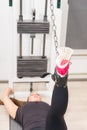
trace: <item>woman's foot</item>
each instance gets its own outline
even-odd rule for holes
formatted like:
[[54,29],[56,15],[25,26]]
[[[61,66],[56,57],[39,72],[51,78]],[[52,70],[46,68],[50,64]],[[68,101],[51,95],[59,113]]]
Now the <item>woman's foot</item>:
[[54,82],[58,84],[65,85],[66,84],[67,86],[68,73],[67,71],[67,74],[63,77],[59,76],[56,71],[56,69],[54,73],[52,76],[53,81],[56,81]]
[[58,51],[59,53],[59,54],[56,60],[56,67],[55,65],[56,72],[60,77],[64,77],[68,72],[70,65],[70,60],[73,53],[73,50],[71,48],[67,47],[61,47],[61,49],[60,47]]
[[73,53],[73,50],[71,48],[65,47],[61,47],[60,49],[59,47],[59,52],[58,50],[59,54],[56,60],[55,72],[54,73],[52,76],[52,79],[57,83],[59,83],[63,81],[65,82],[63,83],[67,82],[68,74],[68,72],[70,64],[70,60]]

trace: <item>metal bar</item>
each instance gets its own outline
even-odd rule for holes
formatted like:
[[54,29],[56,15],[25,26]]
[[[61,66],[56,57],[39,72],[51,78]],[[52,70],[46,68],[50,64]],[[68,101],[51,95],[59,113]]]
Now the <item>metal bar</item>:
[[20,12],[19,19],[20,21],[23,20],[22,8],[22,0],[20,0]]
[[[43,59],[45,56],[45,51],[46,39],[46,34],[44,34],[43,37]],[[45,0],[45,9],[44,20],[48,21],[47,20],[47,10],[48,0]]]
[[[31,54],[33,54],[34,45],[34,41],[35,35],[33,35],[35,34],[31,35],[31,44],[32,42],[31,49]],[[35,21],[35,17],[36,13],[35,8],[32,12],[32,20]],[[33,0],[33,2],[34,2],[34,1]]]
[[31,54],[33,54],[34,42],[34,38],[32,38],[32,42],[31,49]]
[[33,54],[34,44],[34,42],[35,34],[32,34],[30,35],[31,39],[31,54]]
[[19,34],[20,39],[19,43],[20,41],[19,50],[19,57],[22,57],[22,34]]
[[46,39],[46,34],[44,34],[43,37],[43,59],[45,56],[45,51]]
[[47,12],[48,0],[46,0],[45,3],[45,11],[44,20],[47,20]]
[[[20,42],[19,49],[19,57],[22,57],[22,34],[20,32],[19,37],[19,44]],[[19,17],[19,21],[22,21],[23,20],[22,9],[22,0],[20,0],[20,12]]]
[[30,92],[34,91],[33,90],[33,84],[34,83],[30,82]]
[[22,0],[20,0],[20,15],[22,15]]

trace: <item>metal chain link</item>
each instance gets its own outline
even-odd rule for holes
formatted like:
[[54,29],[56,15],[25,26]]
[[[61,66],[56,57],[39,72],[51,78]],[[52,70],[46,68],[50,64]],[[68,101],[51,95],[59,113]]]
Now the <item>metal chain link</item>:
[[58,55],[58,49],[57,51],[58,47],[58,41],[57,32],[57,28],[55,23],[55,19],[54,10],[53,0],[50,0],[50,6],[51,14],[51,18],[53,26],[54,39],[55,46],[55,50]]

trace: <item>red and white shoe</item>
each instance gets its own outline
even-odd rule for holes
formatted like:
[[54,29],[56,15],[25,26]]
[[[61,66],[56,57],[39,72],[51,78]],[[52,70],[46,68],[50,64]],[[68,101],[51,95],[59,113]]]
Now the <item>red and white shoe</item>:
[[61,77],[63,77],[67,74],[70,64],[70,60],[73,53],[73,50],[71,48],[67,47],[60,47],[58,50],[59,54],[56,60],[56,70],[57,74]]

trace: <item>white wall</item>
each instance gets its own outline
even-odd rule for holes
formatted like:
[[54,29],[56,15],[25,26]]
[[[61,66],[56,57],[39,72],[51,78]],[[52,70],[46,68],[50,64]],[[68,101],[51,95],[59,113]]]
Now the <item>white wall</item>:
[[62,2],[62,7],[61,5],[62,11],[61,24],[61,36],[60,37],[61,41],[61,45],[64,46],[65,46],[66,37],[67,27],[68,13],[69,6],[68,1],[69,0],[61,0]]
[[10,68],[9,67],[10,63],[9,65],[10,61],[10,56],[9,58],[10,54],[9,51],[10,51],[9,36],[9,26],[10,28],[9,24],[10,26],[9,19],[9,11],[8,4],[8,0],[3,0],[1,1],[0,2],[0,79],[7,79],[9,76],[9,70]]

